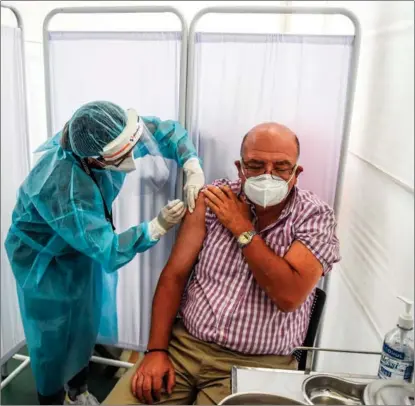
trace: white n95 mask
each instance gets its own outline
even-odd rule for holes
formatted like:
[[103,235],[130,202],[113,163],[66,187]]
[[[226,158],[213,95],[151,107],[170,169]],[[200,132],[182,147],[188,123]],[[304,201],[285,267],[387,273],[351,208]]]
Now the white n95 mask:
[[244,185],[244,192],[250,201],[262,207],[274,206],[282,202],[287,196],[289,191],[288,186],[296,171],[296,166],[289,180],[287,181],[279,177],[274,177],[269,174],[264,174],[254,177],[247,178]]

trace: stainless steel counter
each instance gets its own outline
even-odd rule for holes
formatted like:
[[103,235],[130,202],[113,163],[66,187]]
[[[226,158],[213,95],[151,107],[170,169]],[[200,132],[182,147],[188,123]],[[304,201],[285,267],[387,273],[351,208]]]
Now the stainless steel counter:
[[[320,372],[312,372],[307,374],[303,371],[292,371],[288,370],[274,369],[239,367],[233,367],[231,377],[232,393],[249,392],[259,392],[275,394],[295,399],[304,403],[304,398],[302,392],[302,387],[303,381],[312,375],[321,374]],[[376,379],[377,376],[345,374],[329,374],[332,376],[336,376],[361,383],[368,383]]]

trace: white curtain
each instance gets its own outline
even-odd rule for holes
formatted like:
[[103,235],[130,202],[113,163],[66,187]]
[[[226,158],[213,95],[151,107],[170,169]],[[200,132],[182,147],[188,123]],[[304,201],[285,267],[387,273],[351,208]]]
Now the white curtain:
[[5,251],[4,244],[11,222],[12,212],[16,202],[17,190],[28,173],[29,167],[28,141],[24,81],[24,70],[22,56],[22,31],[18,28],[1,26],[1,249],[1,359],[1,363],[7,360],[24,342],[24,333],[21,321],[14,277]]
[[259,34],[240,34],[196,33],[194,72],[195,76],[193,85],[194,95],[191,105],[191,117],[187,117],[189,124],[189,130],[203,160],[208,182],[221,177],[236,178],[237,174],[234,165],[234,160],[238,159],[242,137],[255,125],[266,121],[276,121],[288,126],[297,134],[301,144],[301,155],[299,163],[305,167],[299,181],[300,187],[311,190],[332,205],[335,197],[343,125],[349,64],[354,37],[338,36]]
[[[118,104],[125,108],[135,108],[140,115],[157,116],[164,120],[171,119],[177,120],[179,111],[179,82],[181,33],[173,32],[131,33],[113,32],[50,32],[51,98],[53,124],[54,132],[60,129],[78,107],[84,103],[94,100],[108,100]],[[115,325],[111,327],[110,337],[117,336],[117,345],[138,349],[145,348],[148,338],[152,298],[159,275],[168,258],[174,239],[174,233],[170,232],[156,246],[146,253],[138,254],[132,262],[118,272],[118,282],[116,274],[106,275],[107,283],[113,290],[110,298],[105,300],[106,312],[116,312]],[[173,199],[175,194],[177,167],[174,162],[168,161],[170,168],[170,180],[158,193],[137,197],[131,193],[131,185],[121,193],[114,206],[114,216],[117,232],[121,232],[129,227],[154,218],[169,199]]]

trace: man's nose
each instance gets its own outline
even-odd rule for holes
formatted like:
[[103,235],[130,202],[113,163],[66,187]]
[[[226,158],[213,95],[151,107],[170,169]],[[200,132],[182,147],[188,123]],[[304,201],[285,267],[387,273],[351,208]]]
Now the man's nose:
[[265,167],[265,174],[272,174],[273,167],[272,163],[268,163],[270,164],[266,164]]

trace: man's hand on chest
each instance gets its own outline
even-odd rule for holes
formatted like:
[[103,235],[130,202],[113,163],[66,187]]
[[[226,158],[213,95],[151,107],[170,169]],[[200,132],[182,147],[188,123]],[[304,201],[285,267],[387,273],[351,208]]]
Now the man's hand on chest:
[[255,230],[252,220],[252,215],[249,204],[235,195],[228,186],[223,186],[219,187],[213,186],[208,186],[203,192],[205,196],[205,203],[214,213],[222,225],[228,229],[237,239],[242,233]]

